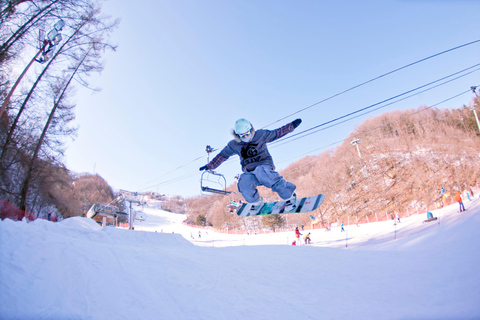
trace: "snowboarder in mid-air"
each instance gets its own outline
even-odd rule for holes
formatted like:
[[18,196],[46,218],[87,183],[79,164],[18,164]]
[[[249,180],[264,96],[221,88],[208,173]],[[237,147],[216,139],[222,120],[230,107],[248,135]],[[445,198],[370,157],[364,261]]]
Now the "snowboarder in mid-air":
[[285,180],[276,172],[272,157],[267,148],[267,143],[274,141],[293,131],[303,120],[297,119],[286,125],[274,130],[269,130],[261,129],[256,131],[248,120],[244,119],[238,119],[235,124],[235,128],[232,132],[234,139],[229,142],[218,155],[207,164],[201,167],[200,170],[213,170],[218,167],[231,156],[236,154],[240,157],[240,161],[243,173],[240,176],[238,182],[238,189],[246,201],[250,203],[255,203],[255,207],[263,205],[263,198],[259,195],[257,187],[261,185],[270,188],[279,195],[282,199],[287,200],[287,206],[295,206],[296,198],[295,190],[296,186],[292,183]]

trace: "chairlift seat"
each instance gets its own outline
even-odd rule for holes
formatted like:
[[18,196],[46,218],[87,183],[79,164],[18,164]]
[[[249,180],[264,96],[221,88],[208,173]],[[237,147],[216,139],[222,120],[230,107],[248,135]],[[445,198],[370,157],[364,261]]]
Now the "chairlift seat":
[[202,186],[201,190],[205,192],[215,193],[217,194],[228,195],[233,192],[230,191],[222,190],[220,190],[211,188],[207,186]]
[[[210,170],[207,170],[202,173],[201,180],[201,191],[203,192],[207,192],[224,195],[228,195],[233,192],[226,190],[226,180],[224,176],[223,175]],[[209,184],[213,183],[219,186],[219,188],[213,188],[206,185],[208,182]],[[216,176],[218,180],[212,180],[208,177],[211,176]]]

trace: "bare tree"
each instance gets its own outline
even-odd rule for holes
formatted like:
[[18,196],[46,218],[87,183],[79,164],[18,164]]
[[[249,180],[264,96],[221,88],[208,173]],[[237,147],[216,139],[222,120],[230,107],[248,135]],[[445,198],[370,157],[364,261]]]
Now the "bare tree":
[[[56,92],[55,96],[58,97],[54,103],[53,107],[50,113],[47,121],[41,134],[29,165],[28,164],[26,176],[23,183],[20,195],[20,209],[24,210],[26,205],[28,190],[34,167],[34,165],[44,141],[46,135],[49,128],[51,124],[54,120],[56,116],[57,111],[63,108],[69,110],[70,108],[63,105],[64,98],[72,80],[79,70],[84,63],[89,54],[90,50],[85,53],[85,54],[81,61],[80,60],[72,73],[70,77],[65,84],[61,84],[63,89],[59,88],[55,88],[54,91]],[[66,120],[69,122],[70,118]]]
[[[17,193],[21,209],[25,208],[29,201],[29,208],[36,200],[41,187],[43,172],[48,170],[45,165],[60,166],[57,155],[61,157],[63,150],[64,138],[73,135],[76,130],[67,124],[74,119],[74,103],[69,103],[73,81],[84,86],[88,86],[87,77],[94,72],[101,72],[103,65],[101,61],[101,56],[106,49],[116,49],[108,42],[107,38],[119,22],[101,15],[100,9],[94,2],[87,0],[74,1],[70,0],[57,0],[47,2],[41,1],[44,17],[50,16],[55,8],[55,20],[60,16],[66,20],[65,33],[69,35],[62,43],[51,59],[47,62],[20,103],[6,133],[0,157],[1,163],[2,184],[0,188],[5,192]],[[46,101],[53,101],[53,105],[45,119],[43,109]],[[20,190],[15,190],[19,180],[23,181]],[[34,189],[38,191],[32,194],[29,191]],[[47,10],[45,4],[51,5]],[[54,9],[53,3],[57,5]],[[4,50],[9,46],[5,45]]]
[[[84,46],[94,48],[92,56],[98,58],[101,51],[107,48],[115,49],[115,47],[107,43],[103,42],[103,37],[110,32],[111,32],[118,22],[109,23],[105,23],[100,15],[100,10],[96,7],[88,6],[84,15],[81,15],[76,24],[72,26],[73,32],[64,42],[39,75],[23,101],[15,117],[5,140],[0,157],[0,163],[3,163],[12,138],[20,119],[35,91],[49,70],[54,67],[57,61],[64,58],[78,60],[76,52],[84,50]],[[82,68],[82,73],[90,74],[92,70],[97,71],[102,69],[100,62],[90,58],[88,67]]]
[[[0,47],[0,65],[6,60],[12,47],[23,40],[29,32],[31,32],[34,27],[39,25],[47,16],[58,10],[57,4],[61,4],[64,0],[55,0],[50,2],[42,1],[10,1],[7,5],[1,12],[0,20],[3,27],[0,30],[3,31],[7,28],[15,30],[3,39],[3,43]],[[21,3],[26,3],[27,7],[22,12],[22,14],[15,15],[16,9]],[[3,32],[3,34],[8,34],[7,32]]]

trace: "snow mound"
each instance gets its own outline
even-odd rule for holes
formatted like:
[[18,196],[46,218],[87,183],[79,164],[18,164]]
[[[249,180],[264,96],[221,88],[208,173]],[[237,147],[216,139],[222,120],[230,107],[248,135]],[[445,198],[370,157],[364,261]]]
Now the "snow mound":
[[169,233],[151,232],[141,231],[135,230],[135,231],[110,227],[102,228],[102,233],[106,235],[110,239],[115,242],[119,243],[123,243],[126,245],[133,245],[145,247],[154,246],[186,246],[190,247],[194,245],[183,237],[181,234]]
[[81,228],[93,230],[100,230],[101,226],[96,222],[92,219],[83,217],[72,217],[63,220],[59,223],[63,225],[68,227],[81,229]]

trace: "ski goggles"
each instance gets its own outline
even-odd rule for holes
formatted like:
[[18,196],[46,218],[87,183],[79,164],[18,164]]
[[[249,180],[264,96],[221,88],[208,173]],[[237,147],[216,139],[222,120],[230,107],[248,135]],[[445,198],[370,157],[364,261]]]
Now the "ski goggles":
[[238,134],[239,137],[242,138],[246,138],[250,136],[251,134],[251,129],[246,132],[242,134]]

